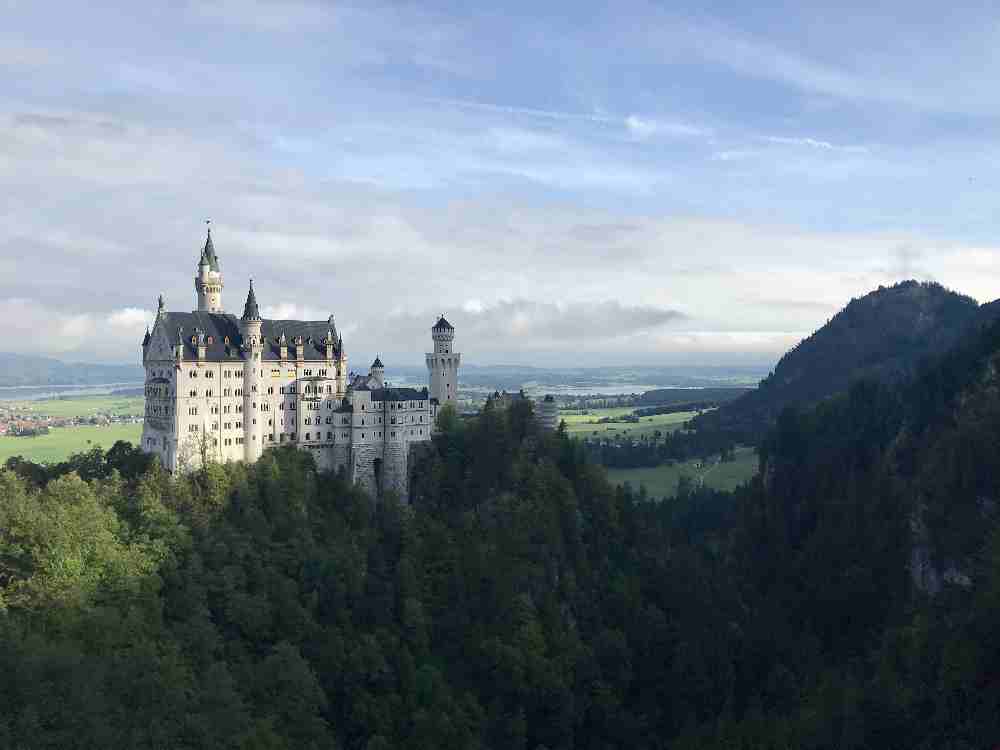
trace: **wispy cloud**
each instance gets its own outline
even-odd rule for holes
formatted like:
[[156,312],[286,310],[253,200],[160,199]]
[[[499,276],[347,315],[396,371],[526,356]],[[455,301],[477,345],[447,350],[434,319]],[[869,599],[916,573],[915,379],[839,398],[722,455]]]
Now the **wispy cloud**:
[[642,140],[658,135],[689,137],[706,136],[712,134],[710,129],[680,122],[668,121],[656,118],[642,117],[635,115],[629,115],[625,120],[625,124],[630,133],[636,138]]
[[838,145],[829,141],[817,139],[810,137],[764,136],[760,139],[772,144],[811,148],[826,151],[835,151],[847,153],[854,153],[863,154],[870,153],[870,148],[862,145]]

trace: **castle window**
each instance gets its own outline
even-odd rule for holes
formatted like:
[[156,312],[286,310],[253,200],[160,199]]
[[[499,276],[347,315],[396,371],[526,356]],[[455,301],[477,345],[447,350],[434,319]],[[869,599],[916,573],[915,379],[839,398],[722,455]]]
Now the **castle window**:
[[208,336],[207,339],[207,343],[210,345],[214,344],[214,337],[212,336]]
[[332,440],[333,438],[333,433],[331,432],[327,432],[327,440]]
[[305,440],[307,441],[311,440],[311,433],[306,433],[306,435]]

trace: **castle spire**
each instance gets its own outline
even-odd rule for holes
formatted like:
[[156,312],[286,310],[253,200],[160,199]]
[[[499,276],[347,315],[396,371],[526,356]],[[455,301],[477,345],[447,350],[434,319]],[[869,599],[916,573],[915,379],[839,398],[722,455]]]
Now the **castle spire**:
[[252,279],[250,279],[250,286],[242,318],[243,321],[261,321],[258,304],[255,296]]
[[198,312],[217,313],[223,313],[222,296],[224,286],[217,255],[215,251],[211,233],[211,227],[208,226],[205,243],[202,249],[194,282],[197,294]]
[[211,234],[210,220],[206,220],[206,224],[208,224],[206,241],[199,261],[199,265],[207,265],[210,271],[220,272],[217,256],[215,252]]

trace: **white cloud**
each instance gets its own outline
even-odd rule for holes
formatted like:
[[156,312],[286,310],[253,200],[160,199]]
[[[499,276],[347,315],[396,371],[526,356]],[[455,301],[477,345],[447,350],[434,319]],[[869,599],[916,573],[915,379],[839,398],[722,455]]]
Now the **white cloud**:
[[774,144],[806,147],[828,151],[838,151],[850,153],[870,153],[870,148],[860,145],[836,145],[828,141],[805,137],[762,136],[762,140]]
[[643,140],[656,135],[662,135],[678,137],[693,137],[710,135],[711,131],[705,128],[684,123],[638,116],[633,114],[628,116],[625,120],[626,127],[631,135],[638,140]]

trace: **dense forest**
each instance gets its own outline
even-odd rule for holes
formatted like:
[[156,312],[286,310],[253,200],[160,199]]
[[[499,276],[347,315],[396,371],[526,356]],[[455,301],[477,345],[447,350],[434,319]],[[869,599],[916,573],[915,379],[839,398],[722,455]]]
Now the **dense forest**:
[[374,502],[336,475],[318,473],[308,454],[290,449],[270,450],[257,465],[216,465],[174,478],[125,444],[47,468],[12,459],[0,478],[0,748],[545,748],[907,748],[988,748],[1000,740],[1000,386],[997,371],[1000,325],[969,336],[949,354],[897,386],[863,381],[811,410],[785,410],[761,445],[762,474],[735,494],[685,487],[674,501],[658,503],[626,488],[614,489],[576,441],[535,430],[528,403],[461,421],[447,410],[406,505],[391,497]]

